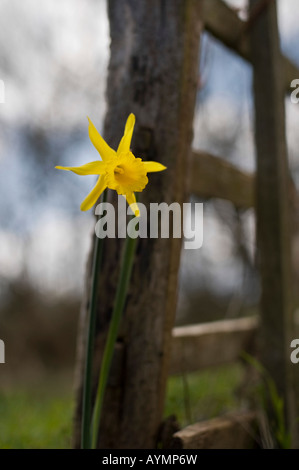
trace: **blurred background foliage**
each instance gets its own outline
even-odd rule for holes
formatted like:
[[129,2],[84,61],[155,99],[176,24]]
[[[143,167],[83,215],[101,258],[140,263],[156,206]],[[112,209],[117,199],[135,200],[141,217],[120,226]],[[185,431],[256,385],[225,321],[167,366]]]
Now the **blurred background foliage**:
[[[97,153],[88,140],[86,115],[90,116],[101,132],[106,107],[105,90],[109,52],[109,28],[105,0],[44,0],[42,5],[36,1],[0,0],[0,78],[5,82],[5,103],[0,105],[0,338],[5,342],[6,364],[0,364],[0,447],[66,447],[70,445],[73,379],[77,326],[83,287],[85,264],[94,223],[92,212],[83,214],[79,209],[80,203],[93,185],[93,177],[83,178],[55,170],[54,165],[78,165],[97,159]],[[182,251],[177,324],[211,321],[256,313],[259,296],[259,284],[255,264],[255,223],[253,211],[238,211],[228,202],[217,200],[204,201],[204,246],[199,250]],[[207,151],[223,157],[245,170],[254,172],[253,115],[251,91],[252,79],[250,66],[224,47],[205,32],[202,37],[198,92],[194,125],[194,148]],[[233,399],[227,385],[236,385],[241,373],[235,366],[189,378],[189,392],[182,385],[179,378],[170,380],[165,413],[176,412],[184,424],[190,419],[212,416],[230,407]],[[297,23],[299,8],[297,0],[279,0],[278,5],[282,49],[287,56],[299,64],[299,29]],[[287,129],[290,163],[295,182],[299,183],[299,108],[286,99]],[[229,4],[235,7],[242,18],[246,17],[247,0],[229,0]]]

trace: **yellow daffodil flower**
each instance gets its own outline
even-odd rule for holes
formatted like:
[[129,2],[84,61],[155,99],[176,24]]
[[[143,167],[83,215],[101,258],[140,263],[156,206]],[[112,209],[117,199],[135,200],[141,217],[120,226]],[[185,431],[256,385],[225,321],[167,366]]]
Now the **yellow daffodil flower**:
[[141,158],[136,158],[130,150],[130,146],[135,123],[135,116],[131,113],[128,118],[125,127],[124,134],[119,144],[117,151],[113,150],[100,135],[95,127],[89,118],[89,136],[91,141],[100,154],[102,160],[94,161],[78,167],[68,167],[56,166],[55,168],[74,172],[79,175],[100,175],[95,186],[82,203],[80,207],[82,211],[89,210],[97,201],[103,191],[107,188],[116,190],[119,195],[124,195],[135,216],[139,216],[139,211],[134,192],[140,192],[144,189],[148,182],[147,172],[157,172],[167,169],[164,165],[151,161],[142,161]]

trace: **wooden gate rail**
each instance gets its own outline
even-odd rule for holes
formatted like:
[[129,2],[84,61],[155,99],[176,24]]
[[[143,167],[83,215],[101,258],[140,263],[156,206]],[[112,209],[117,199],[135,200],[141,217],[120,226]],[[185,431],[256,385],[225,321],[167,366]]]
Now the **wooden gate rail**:
[[257,429],[258,427],[256,414],[253,412],[238,412],[232,413],[206,421],[201,422],[190,425],[175,433],[170,441],[169,447],[173,449],[245,449],[254,448],[259,446],[259,435]]
[[[252,63],[252,58],[250,40],[246,30],[246,22],[241,20],[235,11],[227,5],[221,0],[203,0],[203,16],[205,29],[224,44],[246,60]],[[299,78],[299,69],[293,62],[284,56],[282,56],[282,66],[284,70],[285,78],[285,91],[291,93],[290,84],[294,78]]]
[[253,174],[245,172],[238,168],[233,164],[220,157],[217,157],[206,152],[193,151],[192,168],[190,184],[190,193],[205,198],[219,198],[227,200],[231,202],[238,208],[248,209],[254,206],[254,184],[255,178]]
[[172,339],[172,351],[170,367],[170,374],[173,375],[197,371],[201,369],[222,364],[234,362],[239,358],[242,351],[253,352],[255,344],[256,333],[258,326],[258,317],[247,317],[247,318],[219,321],[173,328]]

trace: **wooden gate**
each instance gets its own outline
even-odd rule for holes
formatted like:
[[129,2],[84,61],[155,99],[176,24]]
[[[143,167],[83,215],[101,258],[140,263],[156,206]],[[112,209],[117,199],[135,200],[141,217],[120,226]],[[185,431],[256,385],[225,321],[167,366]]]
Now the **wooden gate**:
[[[257,175],[243,172],[221,158],[201,152],[193,152],[193,167],[190,192],[204,198],[222,198],[230,201],[238,208],[255,208],[257,222],[257,241],[262,289],[260,316],[180,327],[173,330],[173,346],[170,373],[175,374],[192,372],[208,367],[237,361],[244,351],[257,355],[274,380],[285,405],[287,427],[293,438],[293,446],[298,447],[297,423],[298,407],[295,396],[298,389],[295,378],[296,368],[290,361],[290,343],[298,331],[294,324],[295,299],[293,294],[294,282],[291,262],[292,218],[296,217],[295,211],[297,196],[288,168],[285,129],[284,95],[290,91],[291,81],[299,75],[298,69],[280,53],[275,1],[250,1],[250,19],[246,23],[239,19],[236,13],[220,0],[206,0],[203,4],[203,14],[205,29],[240,56],[252,63],[254,75],[255,128],[257,161]],[[190,426],[177,432],[169,442],[175,448],[240,448],[256,446],[260,440],[257,434],[257,417],[254,412],[238,412]]]
[[[164,241],[143,242],[132,278],[140,290],[131,293],[115,353],[113,369],[109,383],[101,428],[101,446],[108,448],[151,448],[155,446],[159,423],[162,417],[166,381],[169,369],[171,374],[185,373],[224,362],[236,361],[243,350],[255,352],[271,375],[285,404],[288,427],[294,438],[293,446],[298,445],[295,367],[290,360],[290,343],[294,330],[294,303],[291,258],[291,207],[297,196],[290,178],[287,160],[284,99],[292,80],[299,77],[299,70],[280,52],[277,22],[276,2],[272,0],[250,0],[250,19],[245,22],[221,0],[180,0],[162,1],[108,0],[112,40],[108,87],[108,111],[105,128],[106,137],[113,144],[121,134],[120,124],[131,111],[137,114],[141,123],[136,129],[134,147],[145,158],[161,161],[169,167],[167,176],[152,183],[152,197],[170,202],[184,200],[186,167],[192,164],[190,192],[204,198],[216,197],[228,200],[240,208],[255,207],[257,222],[257,240],[262,290],[260,318],[249,318],[175,328],[172,333],[172,357],[169,351],[174,316],[180,245],[175,241],[167,245]],[[221,158],[200,152],[190,152],[192,119],[195,99],[199,29],[200,25],[237,54],[252,64],[254,73],[255,126],[257,163],[257,175],[246,174]],[[251,445],[250,433],[246,432],[253,425],[254,413],[236,413],[233,417],[219,418],[206,423],[197,423],[178,432],[171,439],[171,446],[184,448],[247,447]],[[95,366],[94,384],[97,380],[101,354],[111,311],[111,297],[117,277],[116,262],[119,251],[118,242],[110,242],[100,283],[99,322],[97,337],[98,360]],[[75,445],[79,446],[84,334],[87,307],[83,306],[81,335],[79,339],[78,388],[75,435]],[[161,121],[156,126],[157,115]],[[150,259],[147,252],[154,253]],[[154,335],[154,342],[148,339]]]

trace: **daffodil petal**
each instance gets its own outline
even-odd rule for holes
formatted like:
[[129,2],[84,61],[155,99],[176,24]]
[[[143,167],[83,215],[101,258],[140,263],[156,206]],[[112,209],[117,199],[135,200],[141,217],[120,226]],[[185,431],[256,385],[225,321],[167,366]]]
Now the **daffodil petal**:
[[131,113],[128,118],[125,127],[124,135],[123,136],[118,147],[117,154],[119,154],[123,152],[125,153],[130,151],[130,148],[132,137],[133,132],[135,124],[135,114]]
[[140,216],[140,212],[136,200],[135,194],[132,192],[128,193],[125,196],[128,204],[135,215],[136,217]]
[[151,161],[146,161],[142,162],[144,163],[146,170],[147,174],[149,172],[157,172],[165,170],[167,167],[157,162]]
[[62,170],[71,171],[79,175],[97,175],[101,174],[105,172],[105,163],[100,161],[93,161],[95,162],[90,162],[81,166],[77,167],[69,167],[57,166],[54,168]]
[[95,186],[82,203],[80,207],[81,211],[86,211],[90,209],[97,201],[103,191],[106,189],[107,185],[106,185],[104,176],[100,176]]
[[97,149],[101,156],[103,161],[116,157],[116,152],[112,149],[111,148],[100,135],[96,128],[90,119],[88,117],[89,125],[89,136],[91,141],[96,149]]

